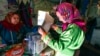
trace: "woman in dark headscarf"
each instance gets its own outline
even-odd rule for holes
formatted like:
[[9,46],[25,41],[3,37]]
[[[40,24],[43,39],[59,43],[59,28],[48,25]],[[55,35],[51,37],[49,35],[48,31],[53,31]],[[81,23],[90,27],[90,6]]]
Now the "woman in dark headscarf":
[[61,35],[58,37],[60,39],[56,40],[50,37],[53,37],[51,36],[41,28],[40,27],[38,31],[41,35],[41,39],[50,47],[56,51],[56,55],[54,56],[73,56],[75,52],[75,50],[79,49],[81,46],[83,42],[84,41],[86,28],[85,27],[85,22],[81,19],[80,14],[77,8],[73,5],[69,3],[62,3],[59,5],[58,6],[56,10],[56,14],[59,19],[63,24],[62,25],[62,29],[61,29],[55,25],[52,26],[53,29]]

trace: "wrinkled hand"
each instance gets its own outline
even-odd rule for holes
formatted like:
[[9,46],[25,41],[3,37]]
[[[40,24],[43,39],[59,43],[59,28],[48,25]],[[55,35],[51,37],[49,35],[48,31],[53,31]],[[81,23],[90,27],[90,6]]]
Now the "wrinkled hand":
[[43,50],[40,54],[40,56],[45,56],[45,52]]
[[41,28],[39,28],[38,30],[39,34],[43,37],[42,38],[46,36],[47,33]]
[[54,24],[51,26],[54,30],[57,30],[58,28],[58,26]]
[[5,44],[0,44],[0,48],[5,47],[7,45]]

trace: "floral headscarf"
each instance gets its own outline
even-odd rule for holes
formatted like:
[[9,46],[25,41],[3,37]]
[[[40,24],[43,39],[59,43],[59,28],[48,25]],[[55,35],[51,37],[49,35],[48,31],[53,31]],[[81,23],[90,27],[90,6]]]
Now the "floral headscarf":
[[[66,29],[69,23],[67,22],[74,23],[77,25],[84,30],[85,30],[85,28],[83,29],[83,26],[85,26],[85,22],[84,21],[79,19],[80,18],[80,14],[77,8],[72,4],[65,2],[63,3],[62,3],[59,5],[58,6],[56,10],[58,12],[63,16],[65,16],[66,23],[63,23],[62,28],[63,31]],[[67,16],[66,17],[66,15],[67,15]]]

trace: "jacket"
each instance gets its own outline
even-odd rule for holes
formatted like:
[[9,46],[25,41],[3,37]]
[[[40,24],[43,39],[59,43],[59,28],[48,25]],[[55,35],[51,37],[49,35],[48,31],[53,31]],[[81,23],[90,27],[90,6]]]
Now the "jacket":
[[60,28],[55,31],[61,35],[58,37],[60,39],[56,40],[50,37],[53,37],[49,34],[46,35],[42,40],[50,47],[56,51],[56,52],[55,56],[73,56],[75,51],[76,50],[80,48],[84,40],[85,36],[85,35],[84,31],[75,24],[69,24],[66,30],[62,32],[62,30]]

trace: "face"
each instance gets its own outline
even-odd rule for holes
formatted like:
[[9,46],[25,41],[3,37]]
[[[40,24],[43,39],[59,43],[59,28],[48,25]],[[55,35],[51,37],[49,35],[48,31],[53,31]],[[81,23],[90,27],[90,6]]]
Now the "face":
[[14,14],[11,18],[11,23],[15,25],[19,23],[19,16],[16,14]]
[[62,23],[66,23],[67,20],[65,19],[66,17],[62,15],[58,12],[56,12],[56,14],[60,22],[61,20]]

